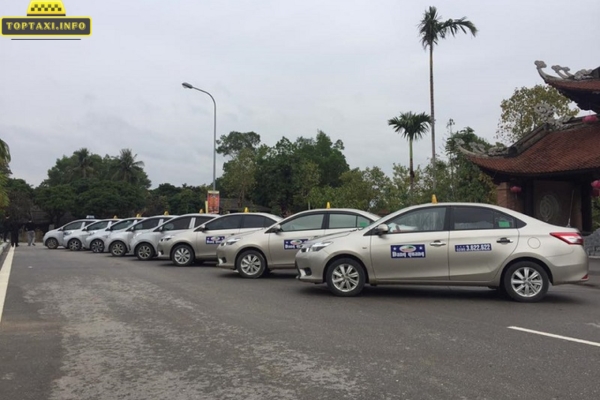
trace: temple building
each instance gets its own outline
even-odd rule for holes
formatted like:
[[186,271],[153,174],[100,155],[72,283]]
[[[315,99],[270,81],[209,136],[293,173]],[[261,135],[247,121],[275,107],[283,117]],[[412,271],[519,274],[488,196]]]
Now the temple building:
[[561,226],[577,227],[584,235],[592,232],[592,197],[600,195],[600,128],[600,122],[596,113],[600,112],[600,68],[593,70],[582,70],[572,75],[566,67],[552,66],[558,76],[547,75],[543,70],[547,65],[542,61],[535,61],[538,71],[545,82],[576,103],[581,110],[590,111],[590,115],[567,119],[554,119],[554,111],[543,104],[537,108],[546,122],[507,148],[494,148],[487,152],[463,149],[471,161],[492,178],[497,187],[497,199],[498,205],[513,209],[547,222]]

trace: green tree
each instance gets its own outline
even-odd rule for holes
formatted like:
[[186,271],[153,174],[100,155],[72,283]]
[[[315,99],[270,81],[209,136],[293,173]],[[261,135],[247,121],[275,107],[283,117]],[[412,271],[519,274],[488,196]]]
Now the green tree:
[[31,217],[31,210],[33,206],[33,197],[34,189],[23,179],[8,178],[6,185],[6,189],[9,203],[5,210],[7,214],[23,222]]
[[255,154],[251,148],[243,148],[229,161],[224,164],[223,169],[222,185],[228,194],[237,197],[238,207],[241,207],[244,201],[248,197],[248,193],[252,191],[256,183],[255,177],[256,167]]
[[[435,119],[434,96],[433,63],[433,48],[438,45],[439,39],[444,39],[450,35],[455,36],[460,30],[464,33],[470,32],[475,37],[478,31],[473,23],[464,17],[459,19],[450,19],[443,21],[441,16],[439,16],[436,7],[430,6],[425,12],[419,26],[419,33],[421,37],[421,43],[425,50],[429,49],[429,64],[430,86],[431,127],[432,149],[432,165],[435,165],[436,156],[435,149]],[[435,191],[435,179],[432,185]]]
[[70,185],[66,184],[51,186],[44,184],[35,189],[35,202],[42,210],[48,214],[53,224],[58,224],[61,218],[68,212],[72,211],[74,207],[76,199],[76,195],[73,189]]
[[501,105],[501,115],[497,131],[497,138],[507,144],[511,144],[517,141],[537,127],[546,121],[547,116],[539,112],[539,106],[544,104],[554,111],[550,116],[556,119],[573,117],[577,115],[579,111],[577,108],[570,108],[571,100],[561,94],[555,89],[549,86],[541,85],[536,85],[531,88],[523,87],[517,88],[509,99],[502,100]]
[[0,139],[0,210],[8,206],[9,202],[9,198],[8,193],[6,187],[10,173],[9,164],[11,160],[10,149],[7,143]]
[[112,179],[133,184],[139,184],[145,187],[150,187],[150,182],[146,174],[143,169],[144,165],[144,161],[136,161],[137,154],[134,155],[131,149],[122,149],[119,156],[114,158],[113,171]]
[[418,140],[429,130],[429,126],[432,125],[432,120],[430,116],[425,113],[415,114],[411,112],[406,112],[395,118],[388,120],[388,125],[392,126],[395,132],[402,134],[403,137],[409,141],[409,158],[410,184],[411,192],[414,187],[413,149],[413,141]]
[[244,149],[248,149],[253,152],[257,150],[261,140],[260,135],[254,132],[247,132],[245,133],[233,131],[226,135],[222,135],[217,142],[218,146],[216,150],[217,153],[234,158]]
[[73,153],[72,157],[75,165],[72,165],[71,170],[73,176],[77,177],[86,178],[92,174],[93,174],[95,161],[91,154],[87,148],[81,148]]
[[341,175],[350,169],[343,154],[344,146],[341,140],[333,142],[329,136],[322,131],[318,131],[316,138],[298,138],[295,143],[296,146],[295,153],[299,158],[310,161],[318,166],[319,174],[319,186],[329,185],[337,188],[341,183]]

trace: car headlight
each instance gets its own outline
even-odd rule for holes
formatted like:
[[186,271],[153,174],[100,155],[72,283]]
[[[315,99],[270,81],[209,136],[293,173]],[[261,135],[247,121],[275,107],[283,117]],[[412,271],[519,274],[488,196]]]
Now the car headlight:
[[170,236],[166,236],[160,239],[162,240],[159,241],[163,242],[166,242],[172,239],[173,237],[171,234]]
[[326,242],[318,242],[310,246],[309,251],[314,252],[315,252],[319,251],[333,243],[334,242],[328,241],[324,241]]
[[231,238],[221,244],[227,246],[232,245],[236,243],[242,239],[240,238]]
[[69,231],[65,231],[64,234],[64,236],[67,236],[71,234],[73,232]]

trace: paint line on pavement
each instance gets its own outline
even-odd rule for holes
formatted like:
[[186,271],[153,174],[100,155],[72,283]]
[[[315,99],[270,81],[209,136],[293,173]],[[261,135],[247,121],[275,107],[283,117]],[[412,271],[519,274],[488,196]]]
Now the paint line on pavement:
[[4,305],[7,291],[14,253],[14,247],[10,247],[8,253],[0,271],[0,324],[2,319]]
[[559,339],[579,343],[585,344],[593,346],[600,347],[600,343],[570,337],[553,334],[539,331],[532,330],[524,328],[513,326],[509,326],[508,329],[510,329],[525,332],[539,335]]

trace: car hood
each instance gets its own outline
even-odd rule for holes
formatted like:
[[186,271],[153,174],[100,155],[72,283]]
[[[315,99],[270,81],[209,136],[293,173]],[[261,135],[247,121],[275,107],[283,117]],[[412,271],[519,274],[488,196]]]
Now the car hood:
[[301,248],[307,248],[315,243],[319,242],[332,240],[342,238],[348,236],[353,233],[359,231],[358,227],[346,231],[333,233],[320,236],[311,239],[311,240],[307,241],[302,244]]

